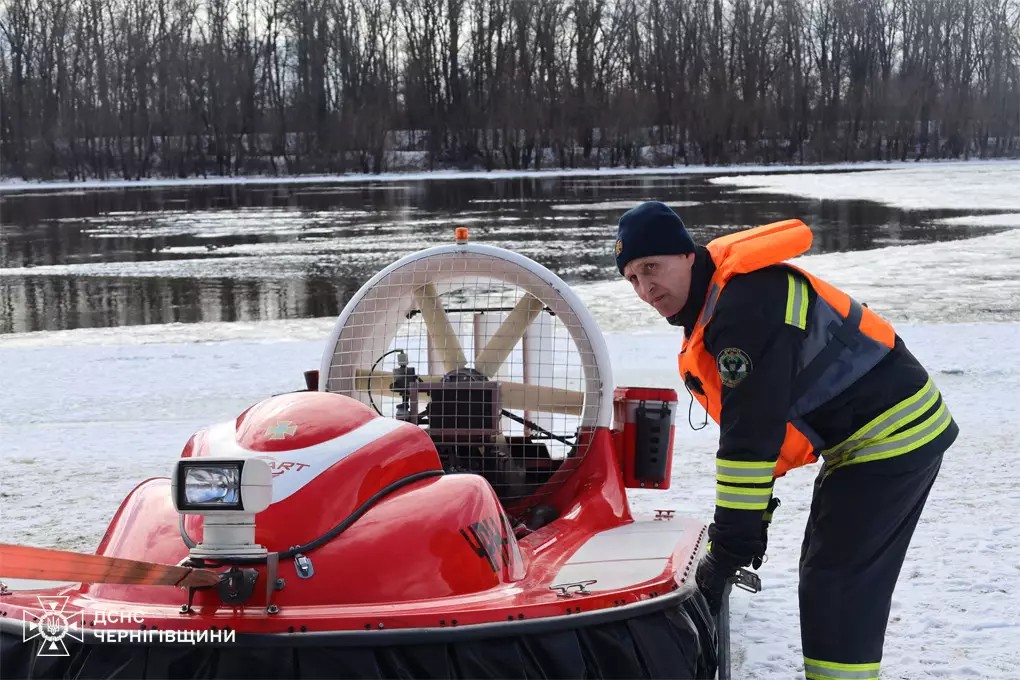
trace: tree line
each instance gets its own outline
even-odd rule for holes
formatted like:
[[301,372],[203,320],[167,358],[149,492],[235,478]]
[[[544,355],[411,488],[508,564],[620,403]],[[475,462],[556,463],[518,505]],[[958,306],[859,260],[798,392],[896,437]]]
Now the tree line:
[[405,169],[593,167],[705,163],[894,160],[1009,156],[1020,154],[1020,0],[3,0],[0,14],[0,175],[30,178],[83,178],[368,172]]

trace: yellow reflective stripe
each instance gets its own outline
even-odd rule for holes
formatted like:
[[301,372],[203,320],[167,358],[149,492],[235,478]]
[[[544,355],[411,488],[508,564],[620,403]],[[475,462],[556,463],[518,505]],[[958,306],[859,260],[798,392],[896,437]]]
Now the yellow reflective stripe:
[[717,473],[716,477],[718,482],[745,483],[769,483],[773,481],[773,475],[776,463],[772,462],[742,461],[717,460]]
[[822,452],[822,456],[829,462],[834,463],[864,447],[875,443],[891,432],[907,424],[933,406],[940,395],[930,378],[925,385],[913,395],[902,401],[873,419],[844,441]]
[[880,663],[846,664],[834,662],[815,660],[804,657],[805,676],[812,680],[878,680],[879,676]]
[[[927,410],[935,403],[940,394],[929,377],[924,387],[916,394],[891,409],[890,417],[900,416],[875,433],[867,438],[871,439],[882,438]],[[881,427],[882,423],[877,423],[875,428]]]
[[921,423],[880,443],[860,449],[844,464],[853,464],[894,457],[917,449],[933,440],[948,427],[952,418],[946,406],[943,402],[937,411]]
[[785,323],[789,325],[793,325],[794,305],[795,280],[792,274],[788,272],[788,290],[785,314]]
[[772,495],[772,487],[758,488],[736,487],[718,483],[716,487],[717,492],[716,501],[717,505],[725,508],[747,510],[766,510]]
[[717,474],[717,482],[730,483],[770,483],[773,479],[773,474],[771,471],[766,474],[760,475],[727,475]]
[[938,392],[930,377],[919,391],[876,417],[848,439],[866,440],[878,438],[892,431],[904,419],[899,415],[905,411],[904,416],[922,413],[933,404]]
[[877,671],[880,667],[880,662],[860,663],[844,663],[814,659],[805,656],[804,659],[806,665],[808,664],[826,669],[856,671],[862,670]]
[[837,672],[822,673],[811,670],[805,670],[805,676],[806,680],[847,680],[849,677],[857,680],[879,680],[879,676],[878,671],[871,672],[867,670],[861,674],[848,674]]
[[785,318],[785,324],[796,326],[801,329],[806,329],[806,325],[808,301],[808,288],[806,282],[795,276],[791,273],[788,273],[788,293]]
[[717,459],[717,470],[723,467],[735,469],[765,469],[772,470],[775,466],[775,461],[737,461]]

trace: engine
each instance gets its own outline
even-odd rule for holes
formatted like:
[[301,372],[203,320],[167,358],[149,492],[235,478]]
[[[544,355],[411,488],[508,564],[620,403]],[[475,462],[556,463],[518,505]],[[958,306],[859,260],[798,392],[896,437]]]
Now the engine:
[[504,417],[519,421],[526,420],[502,408],[501,385],[471,367],[449,371],[439,381],[423,381],[414,368],[407,365],[406,356],[400,356],[389,388],[402,399],[396,407],[396,418],[424,427],[434,442],[446,472],[477,473],[487,480],[504,503],[526,497],[534,483],[540,483],[538,470],[530,478],[524,460],[544,459],[552,462],[547,447],[526,437],[507,437],[500,425]]

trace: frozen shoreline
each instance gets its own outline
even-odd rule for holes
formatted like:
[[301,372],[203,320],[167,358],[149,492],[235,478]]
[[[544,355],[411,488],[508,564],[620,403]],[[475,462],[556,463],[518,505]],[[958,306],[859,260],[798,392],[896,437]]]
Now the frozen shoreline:
[[[882,164],[882,172],[854,173],[798,172],[794,174],[749,174],[748,166],[731,166],[740,173],[713,178],[709,181],[732,188],[732,192],[780,193],[818,199],[865,199],[912,210],[919,206],[959,208],[980,204],[1001,214],[940,218],[936,221],[952,225],[1006,229],[965,239],[937,243],[891,246],[864,251],[805,255],[795,261],[874,307],[895,323],[1020,322],[1020,228],[1020,180],[1020,161],[997,161]],[[323,339],[333,325],[333,317],[267,321],[150,325],[8,334],[0,335],[0,347],[114,344],[184,343],[241,340]],[[210,261],[183,259],[136,264],[106,263],[61,265],[4,271],[0,274],[142,276],[164,276],[188,271],[197,276],[214,266],[218,276],[234,267],[245,272],[263,254],[254,247],[243,255]],[[627,283],[620,279],[572,286],[606,332],[642,332],[661,329],[663,322],[652,310],[636,302]],[[277,258],[315,258],[315,251],[303,254],[299,244],[293,254],[281,255],[276,245]],[[629,175],[663,175],[664,169],[639,169]],[[473,173],[444,173],[440,177],[468,177]],[[547,176],[568,176],[572,174],[548,171]],[[852,167],[879,167],[872,163]],[[356,181],[349,177],[333,181]]]
[[993,166],[1019,162],[1009,158],[1000,159],[900,161],[868,161],[805,165],[776,164],[697,165],[628,168],[581,168],[571,169],[467,171],[451,170],[392,172],[376,174],[353,173],[341,175],[252,176],[236,177],[224,176],[180,178],[166,178],[87,180],[73,182],[61,180],[25,180],[18,178],[0,178],[0,193],[32,191],[71,191],[89,189],[143,188],[233,185],[302,184],[334,184],[439,180],[539,178],[611,175],[647,175],[734,174],[803,173],[962,165],[972,166],[986,164]]
[[[1010,229],[1003,232],[952,242],[888,247],[867,251],[805,255],[793,261],[865,302],[894,323],[918,323],[950,326],[971,323],[1017,323],[1020,330],[1020,229]],[[184,343],[325,341],[336,317],[326,317],[248,322],[215,322],[159,324],[0,334],[0,349],[13,348],[100,345],[136,345]],[[635,300],[629,284],[623,279],[572,286],[604,332],[640,334],[661,332],[668,328],[655,311]]]

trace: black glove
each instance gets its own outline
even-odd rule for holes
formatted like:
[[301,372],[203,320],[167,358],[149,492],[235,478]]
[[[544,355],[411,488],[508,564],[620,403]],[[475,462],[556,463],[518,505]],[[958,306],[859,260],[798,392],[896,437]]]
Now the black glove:
[[727,582],[736,572],[737,568],[736,564],[725,557],[725,553],[713,547],[700,560],[695,573],[695,582],[708,603],[711,614],[717,616],[721,606]]
[[761,539],[761,550],[760,554],[754,556],[751,561],[751,566],[756,570],[760,568],[764,561],[768,542],[768,529],[771,522],[774,510],[782,504],[777,497],[772,497],[766,509],[763,514],[760,537]]

